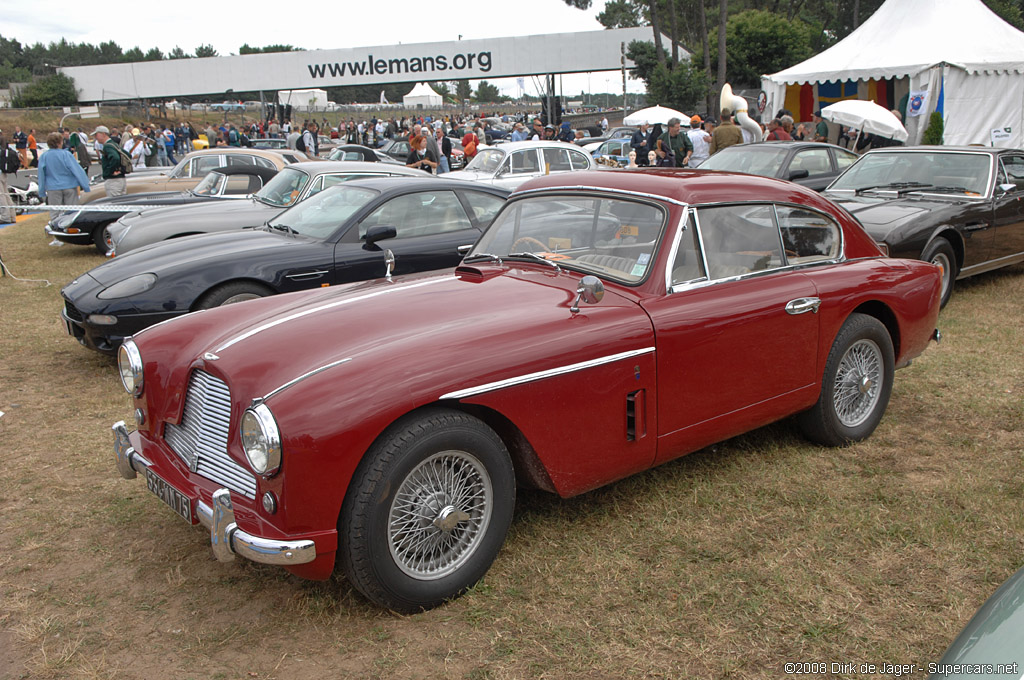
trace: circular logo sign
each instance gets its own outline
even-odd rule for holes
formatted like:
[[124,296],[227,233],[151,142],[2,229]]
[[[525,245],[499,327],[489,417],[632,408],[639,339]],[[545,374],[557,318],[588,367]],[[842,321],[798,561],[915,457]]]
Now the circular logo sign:
[[908,107],[909,111],[912,115],[919,114],[924,104],[924,95],[916,94],[909,98]]
[[757,107],[759,112],[763,113],[766,107],[767,103],[767,93],[763,90],[759,92],[757,99]]

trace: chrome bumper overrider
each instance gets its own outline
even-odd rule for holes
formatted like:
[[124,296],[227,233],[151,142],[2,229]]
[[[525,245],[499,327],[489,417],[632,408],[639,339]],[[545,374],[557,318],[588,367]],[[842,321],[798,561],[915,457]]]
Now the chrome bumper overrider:
[[[257,562],[276,565],[296,565],[312,562],[316,557],[315,543],[311,540],[280,541],[253,536],[237,527],[229,490],[222,488],[214,492],[212,498],[212,508],[201,500],[197,501],[196,515],[200,523],[210,531],[212,547],[215,557],[221,561],[233,561],[237,554]],[[126,479],[133,479],[146,468],[153,465],[131,447],[125,421],[119,421],[112,426],[115,442],[114,446],[119,473]]]

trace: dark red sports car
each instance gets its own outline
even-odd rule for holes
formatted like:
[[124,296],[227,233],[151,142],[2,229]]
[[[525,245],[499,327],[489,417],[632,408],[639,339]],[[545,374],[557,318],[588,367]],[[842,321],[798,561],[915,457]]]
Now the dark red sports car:
[[795,414],[808,438],[837,447],[869,437],[885,413],[896,368],[906,365],[937,338],[941,270],[931,263],[886,258],[852,217],[809,189],[782,181],[727,173],[653,170],[572,173],[535,180],[514,194],[462,263],[454,270],[360,283],[257,300],[187,315],[141,332],[120,348],[119,367],[125,389],[134,396],[136,431],[114,425],[118,469],[128,479],[144,473],[148,488],[188,522],[207,527],[218,558],[246,557],[319,580],[340,569],[370,600],[396,611],[416,611],[455,597],[483,577],[503,543],[513,512],[517,485],[537,487],[568,498],[749,430]]

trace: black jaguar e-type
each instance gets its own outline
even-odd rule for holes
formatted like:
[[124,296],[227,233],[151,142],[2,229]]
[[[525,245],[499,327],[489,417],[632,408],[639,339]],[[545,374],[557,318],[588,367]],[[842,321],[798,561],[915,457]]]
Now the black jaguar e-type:
[[61,290],[66,304],[61,314],[68,332],[86,347],[113,354],[124,338],[156,323],[194,311],[269,295],[384,277],[392,268],[396,275],[455,266],[505,202],[507,190],[426,176],[357,180],[329,188],[276,215],[263,227],[189,236],[149,245],[118,256],[82,275]]
[[1024,261],[1024,150],[977,147],[922,146],[918,147],[888,147],[868,152],[827,188],[825,195],[837,202],[856,217],[876,241],[884,245],[891,256],[919,259],[935,263],[943,269],[942,305],[949,301],[956,280]]

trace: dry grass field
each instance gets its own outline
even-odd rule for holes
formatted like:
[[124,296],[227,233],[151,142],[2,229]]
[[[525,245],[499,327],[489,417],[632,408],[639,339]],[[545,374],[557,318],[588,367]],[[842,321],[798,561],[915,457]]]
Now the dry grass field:
[[342,580],[313,584],[243,560],[227,565],[212,560],[206,533],[186,525],[146,491],[144,482],[122,480],[115,471],[110,424],[131,414],[112,361],[76,345],[59,322],[60,286],[102,261],[91,247],[48,247],[43,215],[0,230],[0,256],[19,278],[48,279],[53,285],[0,278],[0,533],[0,679],[39,678],[179,679],[366,678],[436,679],[783,678],[785,662],[928,664],[940,655],[974,611],[1024,560],[1024,309],[1024,265],[962,282],[939,322],[946,339],[898,374],[887,416],[869,441],[839,451],[808,445],[790,422],[776,424],[572,500],[522,492],[507,544],[484,581],[465,597],[430,612],[403,617],[372,607]]

